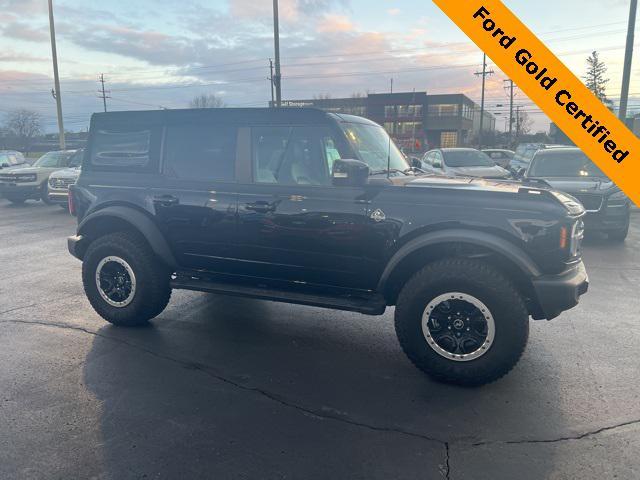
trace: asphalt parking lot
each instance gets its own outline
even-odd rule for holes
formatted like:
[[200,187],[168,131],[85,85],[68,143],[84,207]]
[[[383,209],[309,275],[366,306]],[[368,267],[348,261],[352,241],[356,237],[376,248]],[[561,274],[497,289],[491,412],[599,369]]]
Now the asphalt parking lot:
[[106,324],[92,310],[81,288],[80,263],[66,252],[66,236],[74,233],[75,220],[58,207],[32,202],[16,207],[0,199],[0,478],[69,478],[366,479],[565,479],[640,478],[640,319],[638,315],[640,274],[640,214],[634,214],[632,232],[625,245],[611,245],[597,236],[586,241],[585,255],[592,285],[579,307],[550,322],[533,322],[530,343],[520,364],[503,380],[478,390],[440,385],[427,379],[411,365],[399,348],[392,324],[393,309],[379,317],[181,291],[174,292],[169,308],[146,329],[119,329]]

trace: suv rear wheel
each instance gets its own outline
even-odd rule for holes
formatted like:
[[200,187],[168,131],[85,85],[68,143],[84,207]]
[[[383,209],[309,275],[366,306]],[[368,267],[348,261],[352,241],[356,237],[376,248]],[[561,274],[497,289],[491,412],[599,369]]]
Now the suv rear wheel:
[[110,323],[121,326],[134,326],[146,324],[149,320],[160,314],[168,304],[171,294],[169,270],[162,265],[141,236],[132,233],[118,232],[101,237],[92,242],[88,248],[83,260],[82,273],[84,288],[89,301],[98,314]]
[[501,273],[482,261],[467,259],[445,259],[427,265],[408,281],[399,295],[395,315],[395,325],[398,338],[405,353],[417,367],[438,381],[467,386],[477,386],[492,382],[509,372],[519,360],[527,343],[529,328],[529,315],[521,295],[512,283]]

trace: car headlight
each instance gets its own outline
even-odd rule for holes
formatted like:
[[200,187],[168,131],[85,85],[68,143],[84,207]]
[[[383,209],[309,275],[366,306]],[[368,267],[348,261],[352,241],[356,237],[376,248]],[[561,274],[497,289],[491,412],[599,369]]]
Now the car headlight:
[[584,221],[580,218],[575,224],[572,230],[571,242],[570,247],[570,251],[571,257],[575,257],[579,254],[585,230]]
[[15,181],[18,182],[35,182],[37,179],[37,174],[21,174],[15,176]]
[[585,212],[584,208],[580,202],[575,198],[563,192],[552,190],[550,193],[559,201],[563,204],[572,215],[579,215]]
[[608,202],[610,206],[612,204],[617,205],[625,205],[628,200],[627,196],[621,191],[617,191],[608,197]]

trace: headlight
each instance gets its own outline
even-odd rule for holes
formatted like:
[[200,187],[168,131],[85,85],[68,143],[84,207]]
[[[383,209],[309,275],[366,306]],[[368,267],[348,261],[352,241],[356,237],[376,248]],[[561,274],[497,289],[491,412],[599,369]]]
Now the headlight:
[[622,205],[626,203],[628,199],[626,195],[622,191],[618,191],[609,196],[608,198],[608,202],[609,204]]
[[37,174],[21,174],[15,176],[15,181],[18,182],[35,182],[37,179]]
[[582,241],[584,237],[584,233],[585,229],[584,222],[581,218],[574,226],[572,230],[572,235],[570,247],[570,251],[571,257],[575,257],[579,254]]
[[571,196],[563,192],[552,190],[550,193],[559,201],[563,204],[572,215],[579,215],[584,213],[584,208],[578,200]]

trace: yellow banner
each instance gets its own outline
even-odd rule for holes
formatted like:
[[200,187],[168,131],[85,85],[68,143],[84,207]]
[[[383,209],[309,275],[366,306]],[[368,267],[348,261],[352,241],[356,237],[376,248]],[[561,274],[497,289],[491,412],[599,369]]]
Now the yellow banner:
[[509,9],[500,0],[433,0],[518,86],[530,98],[552,119],[591,160],[603,170],[612,181],[640,207],[640,141]]

